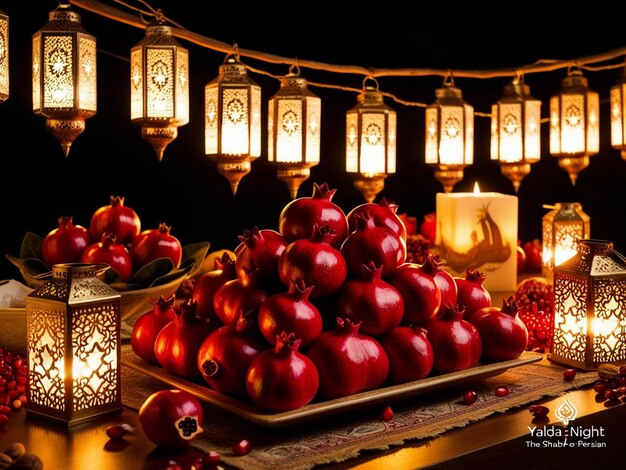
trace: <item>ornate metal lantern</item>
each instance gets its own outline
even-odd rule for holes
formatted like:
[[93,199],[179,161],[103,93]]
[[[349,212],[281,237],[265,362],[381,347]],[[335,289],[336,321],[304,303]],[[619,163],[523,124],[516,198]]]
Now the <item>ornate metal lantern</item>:
[[592,370],[602,363],[626,364],[626,258],[614,250],[612,241],[587,239],[578,241],[577,252],[572,258],[554,268],[554,333],[550,359],[561,364],[587,370]]
[[172,35],[171,27],[166,25],[160,10],[153,23],[147,26],[144,39],[131,49],[130,57],[131,121],[142,126],[142,137],[153,146],[159,161],[162,159],[165,148],[177,137],[177,128],[189,123],[189,81],[188,50],[180,45]]
[[247,76],[247,67],[241,63],[237,52],[227,56],[224,64],[219,67],[219,76],[205,87],[205,152],[208,157],[217,163],[218,172],[228,179],[233,195],[237,192],[238,185],[242,178],[251,171],[251,162],[260,156],[261,148],[261,88]]
[[621,157],[626,160],[626,65],[622,71],[621,76],[618,82],[611,88],[610,93],[611,125],[611,140],[612,146],[616,149],[621,150]]
[[553,206],[543,206],[553,209],[542,218],[542,265],[543,275],[548,278],[552,277],[554,267],[559,265],[576,254],[578,240],[590,238],[590,217],[583,212],[581,204],[577,202],[566,202],[564,203],[557,203]]
[[562,80],[562,87],[559,93],[550,98],[550,153],[558,159],[559,166],[567,172],[574,186],[578,174],[589,165],[589,157],[599,152],[599,95],[588,88],[588,82],[579,68],[569,69],[568,76]]
[[60,142],[66,157],[74,140],[85,130],[85,120],[97,113],[97,102],[96,38],[85,31],[80,22],[81,16],[72,10],[67,0],[61,0],[57,8],[49,14],[49,21],[44,27],[33,35],[32,47],[33,109],[34,113],[45,117],[47,130]]
[[435,167],[435,177],[442,185],[446,193],[451,192],[455,184],[463,178],[464,167],[473,164],[474,146],[474,108],[463,100],[461,90],[455,87],[453,78],[449,76],[444,80],[443,87],[436,90],[436,101],[427,107],[425,115],[426,126],[425,149],[425,161],[427,165]]
[[9,16],[0,10],[0,103],[4,102],[9,96]]
[[321,99],[308,90],[307,83],[292,67],[289,74],[281,80],[281,89],[269,100],[268,123],[268,161],[277,168],[277,177],[287,185],[292,199],[296,197],[300,184],[310,176],[310,167],[317,165],[320,160],[320,137]]
[[540,160],[541,155],[540,136],[541,102],[531,96],[529,87],[517,76],[511,83],[505,86],[502,99],[492,106],[491,129],[491,159],[497,161],[501,167],[501,171],[513,184],[515,192],[517,192],[524,177],[530,173],[532,164]]
[[[388,174],[395,173],[396,169],[396,112],[384,103],[382,94],[378,89],[378,84],[375,79],[366,77],[363,82],[363,91],[358,95],[357,104],[346,113],[346,172],[355,174],[354,185],[363,195],[364,199],[368,202],[373,202],[377,194],[381,192],[384,187],[384,181]],[[374,86],[366,85],[368,79],[374,82]]]
[[53,265],[51,279],[30,293],[26,299],[27,331],[27,353],[29,372],[28,398],[25,410],[30,414],[40,416],[71,426],[99,416],[121,410],[120,363],[120,294],[99,279],[98,275],[107,269],[108,265],[70,264]]

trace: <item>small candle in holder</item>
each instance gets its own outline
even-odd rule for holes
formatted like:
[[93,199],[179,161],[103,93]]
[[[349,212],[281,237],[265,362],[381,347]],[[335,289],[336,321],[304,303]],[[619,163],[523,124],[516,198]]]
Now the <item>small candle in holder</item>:
[[455,276],[464,277],[468,268],[482,272],[487,276],[483,284],[488,291],[514,291],[517,284],[517,251],[518,223],[518,196],[492,192],[481,193],[477,182],[473,192],[441,193],[436,194],[436,209],[437,231],[435,248],[444,264],[441,266]]

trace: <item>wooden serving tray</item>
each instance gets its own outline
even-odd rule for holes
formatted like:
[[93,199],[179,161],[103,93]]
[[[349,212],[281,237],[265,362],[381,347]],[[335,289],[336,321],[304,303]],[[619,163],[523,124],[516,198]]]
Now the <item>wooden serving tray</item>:
[[504,373],[508,369],[539,361],[544,357],[539,353],[525,351],[517,359],[482,365],[452,373],[429,377],[415,381],[372,390],[332,400],[317,402],[289,411],[271,414],[262,411],[250,404],[225,395],[209,388],[205,385],[185,379],[165,371],[161,368],[147,363],[134,354],[125,355],[122,359],[123,364],[176,388],[189,392],[205,402],[267,428],[284,426],[313,420],[376,405],[388,404],[392,401],[402,398],[422,396]]

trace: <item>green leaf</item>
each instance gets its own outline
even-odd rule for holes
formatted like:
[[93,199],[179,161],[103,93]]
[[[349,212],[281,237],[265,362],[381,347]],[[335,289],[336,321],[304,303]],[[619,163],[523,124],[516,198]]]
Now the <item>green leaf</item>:
[[5,257],[24,274],[32,277],[49,272],[50,268],[42,261],[38,259],[34,258],[29,258],[23,259],[11,256],[12,255],[5,254]]
[[189,275],[193,275],[202,265],[203,260],[208,254],[210,243],[206,241],[191,244],[184,246],[182,250],[182,257],[181,268],[186,268],[190,266],[193,268],[189,271]]
[[190,265],[184,268],[180,268],[160,277],[153,282],[150,287],[167,284],[177,279],[185,276],[191,272],[195,265]]
[[43,260],[42,249],[43,241],[42,237],[32,232],[27,232],[24,237],[22,241],[20,252],[20,258],[23,259],[32,258],[40,260]]
[[143,287],[148,287],[158,278],[172,271],[175,267],[171,259],[169,258],[159,258],[148,263],[139,269],[127,282],[128,283]]

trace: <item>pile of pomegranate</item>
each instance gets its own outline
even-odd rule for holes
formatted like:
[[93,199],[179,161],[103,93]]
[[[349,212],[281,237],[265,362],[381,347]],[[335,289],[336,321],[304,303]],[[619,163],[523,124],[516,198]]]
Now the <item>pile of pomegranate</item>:
[[182,246],[179,240],[171,234],[171,227],[161,222],[158,227],[141,231],[141,219],[135,210],[124,204],[124,197],[111,196],[109,204],[100,207],[92,214],[88,228],[76,223],[71,216],[62,216],[57,219],[58,225],[43,238],[42,249],[43,262],[49,267],[58,264],[68,263],[107,264],[116,272],[122,281],[127,281],[144,266],[157,259],[169,258],[175,268],[180,266],[182,259]]
[[312,196],[292,200],[280,211],[278,229],[254,227],[241,233],[234,259],[225,252],[214,268],[197,279],[190,297],[178,304],[163,297],[153,303],[153,310],[139,317],[133,328],[131,344],[135,353],[145,361],[184,378],[205,383],[213,390],[251,403],[268,413],[289,411],[317,401],[339,398],[369,390],[475,367],[480,363],[515,359],[525,350],[528,334],[518,315],[518,305],[511,297],[501,306],[492,306],[490,293],[482,286],[486,275],[469,269],[464,277],[454,277],[444,270],[437,256],[429,255],[422,264],[407,261],[406,228],[396,213],[396,206],[385,201],[361,204],[347,213],[331,201],[335,193],[327,184],[315,185]]
[[8,421],[11,413],[20,409],[26,402],[26,392],[28,381],[28,367],[25,360],[19,355],[7,350],[0,348],[0,430]]

